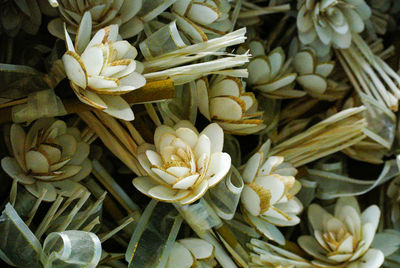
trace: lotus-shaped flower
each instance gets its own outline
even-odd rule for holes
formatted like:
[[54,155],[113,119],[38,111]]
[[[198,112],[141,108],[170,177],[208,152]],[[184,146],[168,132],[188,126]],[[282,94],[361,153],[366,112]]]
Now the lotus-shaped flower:
[[308,209],[308,218],[313,230],[315,236],[301,236],[298,240],[299,246],[315,259],[311,262],[318,267],[346,267],[350,268],[359,267],[377,268],[381,266],[384,260],[384,254],[379,250],[370,248],[373,241],[380,217],[380,210],[375,204],[369,207],[361,213],[357,200],[353,197],[341,197],[337,202],[334,209],[334,216],[316,204],[311,204]]
[[[370,17],[371,11],[369,7],[364,0],[304,0],[299,2],[299,11],[297,15],[297,27],[300,41],[306,45],[316,42],[319,47],[329,47],[333,44],[340,48],[347,48],[350,46],[352,38],[352,33],[361,33],[364,29],[364,21]],[[324,49],[321,49],[318,54],[320,55]]]
[[276,48],[267,55],[266,56],[264,51],[263,46],[260,42],[253,41],[250,45],[250,53],[254,56],[250,61],[247,67],[249,74],[248,83],[256,90],[270,98],[276,98],[280,99],[285,98],[296,98],[304,96],[307,92],[293,89],[297,75],[296,73],[292,72],[291,64],[292,60],[286,60],[286,55],[281,47]]
[[139,191],[148,196],[166,202],[176,202],[183,205],[192,203],[202,197],[206,192],[208,188],[212,187],[222,180],[229,170],[231,165],[231,159],[228,154],[222,152],[224,138],[222,129],[218,124],[214,123],[209,125],[199,134],[195,127],[188,121],[180,121],[173,128],[165,125],[159,126],[156,130],[154,136],[154,145],[146,144],[139,146],[138,151],[138,160],[150,177],[138,177],[133,180],[133,184]]
[[166,263],[166,268],[179,268],[202,267],[213,267],[217,264],[214,258],[214,251],[215,249],[213,245],[206,241],[198,238],[184,238],[186,239],[181,239],[175,242],[173,246],[169,255],[167,265]]
[[205,1],[183,0],[178,0],[173,5],[171,9],[176,18],[178,27],[192,43],[197,43],[207,41],[209,36],[210,37],[221,35],[226,33],[231,29],[232,23],[229,18],[230,5],[227,0],[211,0]]
[[263,122],[263,112],[258,111],[258,103],[253,93],[245,92],[244,88],[241,81],[238,78],[219,75],[214,79],[210,85],[206,78],[199,79],[196,83],[197,89],[199,108],[200,112],[209,120],[217,123],[228,133],[239,135],[244,135],[253,134],[265,128],[266,126]]
[[82,141],[80,131],[76,128],[67,127],[65,121],[49,118],[37,119],[26,134],[21,125],[17,124],[13,124],[10,129],[10,137],[9,146],[12,151],[13,157],[6,157],[2,159],[1,164],[2,168],[11,178],[24,185],[27,190],[38,198],[41,194],[43,189],[47,191],[44,197],[43,201],[54,201],[57,195],[71,196],[78,188],[85,188],[77,182],[78,182],[86,177],[91,171],[92,167],[91,162],[88,158],[90,147],[86,142]]
[[242,172],[242,176],[245,183],[241,197],[241,203],[244,209],[243,213],[249,215],[251,220],[251,216],[260,218],[276,226],[290,226],[298,224],[301,220],[296,216],[304,209],[301,203],[294,195],[300,190],[301,184],[295,178],[297,171],[290,163],[284,162],[284,158],[279,156],[273,156],[267,157],[270,145],[269,141],[262,146],[260,150],[251,157],[245,165]]
[[83,102],[98,109],[102,110],[112,116],[125,120],[134,120],[134,115],[129,105],[120,95],[131,91],[141,87],[146,83],[145,79],[140,73],[136,72],[138,63],[134,60],[137,54],[137,50],[125,40],[117,41],[118,37],[118,25],[114,25],[108,26],[98,31],[90,41],[91,31],[87,24],[91,21],[89,12],[86,12],[81,23],[76,37],[74,46],[66,30],[65,33],[67,51],[62,58],[66,73],[70,81],[71,86],[78,98]]
[[142,7],[143,0],[120,0],[116,1],[102,0],[89,0],[85,1],[71,0],[58,0],[58,8],[60,17],[52,20],[48,25],[48,29],[51,34],[61,39],[64,39],[63,24],[67,23],[67,29],[70,34],[76,35],[80,29],[79,25],[83,17],[85,12],[90,12],[91,16],[91,24],[85,25],[94,31],[97,31],[104,27],[114,24],[120,25],[120,34],[125,39],[132,37],[139,33],[143,28],[143,23],[139,18],[135,17]]

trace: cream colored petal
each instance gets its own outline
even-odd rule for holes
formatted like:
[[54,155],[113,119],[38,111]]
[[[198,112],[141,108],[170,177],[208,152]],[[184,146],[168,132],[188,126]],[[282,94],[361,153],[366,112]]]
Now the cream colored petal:
[[79,56],[79,55],[72,51],[68,51],[62,56],[62,60],[65,70],[65,71],[69,79],[75,84],[81,88],[85,89],[88,83],[87,78],[86,70],[84,64]]
[[84,179],[91,173],[92,169],[92,163],[90,159],[86,158],[80,165],[81,168],[79,172],[76,174],[68,178],[70,180],[78,182]]
[[193,21],[203,25],[207,25],[212,23],[218,19],[219,19],[220,15],[219,11],[215,8],[213,8],[209,5],[205,3],[195,2],[193,2],[188,11],[186,15],[189,18]]
[[240,91],[241,89],[240,80],[226,78],[222,80],[214,83],[213,83],[211,87],[210,97],[223,96],[231,96],[240,97]]
[[187,167],[169,167],[166,171],[174,176],[178,178],[185,177],[189,175],[190,169]]
[[299,74],[300,75],[313,73],[315,69],[316,65],[316,58],[311,51],[307,50],[303,51],[298,52],[294,58],[293,64],[295,69]]
[[167,183],[170,184],[172,184],[179,178],[161,169],[157,168],[151,168],[152,171],[156,174],[163,180]]
[[329,218],[333,217],[333,216],[326,212],[323,208],[316,204],[311,204],[308,208],[308,218],[309,222],[313,228],[314,230],[318,230],[323,231],[324,229],[323,221],[325,218]]
[[85,49],[90,40],[92,27],[92,19],[90,11],[86,11],[80,21],[75,40],[75,48],[78,54],[81,54]]
[[263,159],[263,155],[261,152],[257,152],[249,159],[244,168],[242,172],[242,177],[245,183],[249,183],[253,182],[256,177],[257,174],[259,169],[261,166]]
[[374,205],[373,205],[364,210],[363,213],[361,215],[361,220],[362,224],[364,224],[368,222],[371,223],[377,228],[379,223],[380,217],[380,210],[378,206]]
[[266,190],[269,190],[271,194],[271,198],[270,202],[271,204],[275,204],[277,202],[281,199],[285,192],[285,185],[281,180],[278,175],[269,175],[265,176],[262,176],[256,177],[255,181],[253,182],[261,186]]
[[268,175],[272,173],[273,173],[274,169],[284,162],[284,158],[280,156],[270,156],[261,167],[258,174],[260,176]]
[[47,190],[45,196],[43,197],[43,201],[50,202],[56,201],[55,200],[57,196],[57,192],[55,188],[52,183],[49,183],[37,181],[35,184],[27,185],[25,185],[26,190],[27,190],[33,195],[37,198],[39,198],[44,188],[45,189]]
[[334,263],[333,261],[329,260],[326,256],[327,252],[323,249],[313,237],[309,236],[300,236],[298,239],[298,243],[301,248],[309,254],[314,257],[322,261],[329,263]]
[[256,191],[256,190],[251,187],[247,185],[245,185],[242,191],[241,198],[241,202],[246,210],[251,214],[251,215],[256,216],[260,215],[261,211],[261,204],[262,198]]
[[203,259],[207,259],[212,257],[214,252],[214,246],[206,241],[201,239],[195,238],[184,238],[186,239],[181,239],[177,242],[181,244],[191,252],[195,258],[199,260]]
[[210,157],[211,153],[211,143],[209,138],[205,135],[200,135],[194,148],[194,152],[196,159],[200,159],[203,155],[206,155],[208,157]]
[[49,161],[51,165],[52,164],[59,162],[61,159],[62,152],[62,148],[58,146],[55,144],[41,144],[38,149],[39,152],[46,156],[46,157]]
[[67,197],[70,197],[78,191],[84,191],[82,192],[88,191],[84,186],[79,183],[75,181],[69,180],[65,180],[61,181],[58,181],[50,183],[48,183],[55,187],[57,194]]
[[188,120],[182,120],[178,122],[173,126],[174,130],[176,130],[180,128],[188,128],[192,130],[192,131],[198,135],[199,135],[199,133],[195,126]]
[[358,267],[361,268],[380,268],[384,261],[384,257],[383,253],[379,250],[375,249],[369,249],[363,256],[358,263]]
[[206,192],[208,188],[208,184],[207,180],[203,180],[198,186],[189,193],[191,194],[187,196],[183,199],[179,201],[181,205],[185,205],[190,204],[196,201],[202,197]]
[[194,148],[198,140],[198,136],[195,132],[188,128],[180,128],[176,130],[176,135],[180,138],[192,148]]
[[207,170],[206,177],[208,180],[209,187],[212,187],[221,181],[225,176],[228,172],[231,167],[231,158],[229,154],[221,152],[214,152],[211,156],[210,162],[209,166]]
[[200,135],[204,134],[205,135],[210,139],[211,145],[211,153],[217,152],[221,152],[223,147],[224,141],[224,134],[222,129],[218,124],[214,123],[212,123],[207,126],[200,134]]
[[49,170],[50,164],[48,159],[41,153],[37,151],[29,151],[25,154],[26,166],[27,170],[29,170],[34,173],[45,173],[49,172]]
[[163,162],[160,155],[158,153],[151,150],[147,150],[145,153],[148,159],[152,166],[156,166],[161,167],[163,164]]
[[270,77],[273,78],[278,74],[282,67],[284,63],[285,59],[285,55],[283,49],[280,47],[278,47],[276,48],[268,54],[268,59],[270,64],[271,70],[271,72]]
[[194,175],[190,175],[181,179],[173,185],[172,189],[183,189],[185,190],[193,186],[198,178],[199,178],[199,174],[192,174]]
[[62,148],[62,158],[72,157],[75,153],[76,152],[78,143],[77,142],[74,137],[68,134],[64,134],[59,136],[55,139],[58,145],[60,145]]
[[86,70],[88,75],[95,75],[95,76],[99,75],[105,63],[105,59],[103,53],[103,48],[99,46],[91,46],[93,47],[88,47],[83,53],[81,56],[81,59],[84,64]]
[[24,129],[18,124],[12,124],[10,128],[10,141],[13,153],[13,154],[21,169],[25,169],[25,141],[26,135]]
[[196,88],[198,100],[198,106],[199,110],[207,119],[211,120],[210,112],[209,107],[209,97],[208,92],[207,83],[205,79],[200,79],[196,81]]
[[123,85],[133,87],[133,89],[135,89],[143,87],[146,83],[146,79],[140,74],[136,72],[133,72],[128,75],[124,77],[119,80],[122,86]]
[[297,75],[296,73],[291,73],[286,75],[285,75],[276,80],[263,84],[258,85],[254,88],[263,92],[272,92],[283,88],[288,86],[296,79]]
[[187,190],[173,190],[162,185],[159,185],[152,188],[148,191],[148,195],[158,200],[166,202],[176,202],[183,199],[191,193]]
[[212,119],[221,120],[221,119],[226,120],[240,120],[244,114],[245,110],[245,107],[244,107],[236,100],[232,98],[228,97],[215,97],[210,100],[210,115]]
[[157,127],[154,134],[154,144],[158,152],[160,152],[160,144],[162,136],[166,133],[168,133],[174,135],[175,135],[175,130],[172,128],[166,125],[162,125],[158,127]]
[[338,246],[337,251],[343,253],[353,253],[353,236],[349,236]]
[[107,106],[108,107],[102,111],[114,117],[127,121],[131,121],[135,118],[132,110],[130,106],[121,96],[113,95],[101,95],[101,98]]
[[297,77],[297,81],[305,90],[309,90],[313,93],[323,94],[327,89],[328,85],[326,78],[317,74],[309,74],[305,75],[301,75]]
[[181,244],[177,242],[175,242],[168,257],[168,262],[167,260],[166,268],[190,268],[194,264],[195,260],[194,258],[188,249]]
[[23,184],[31,184],[35,183],[35,180],[30,176],[26,175],[26,173],[22,170],[17,162],[14,158],[10,157],[4,157],[1,161],[1,165],[4,171],[13,179],[14,179]]
[[248,80],[249,84],[261,84],[261,83],[269,81],[270,77],[270,70],[271,68],[268,61],[265,57],[257,57],[250,61],[250,62],[247,67],[249,73]]

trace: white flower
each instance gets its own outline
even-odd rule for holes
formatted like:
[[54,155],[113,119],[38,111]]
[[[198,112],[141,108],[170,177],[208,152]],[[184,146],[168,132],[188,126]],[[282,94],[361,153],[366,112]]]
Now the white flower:
[[64,39],[63,24],[66,23],[68,32],[73,35],[77,34],[79,30],[79,25],[84,16],[85,11],[91,13],[91,23],[85,27],[90,27],[92,31],[97,31],[106,26],[114,24],[119,25],[121,36],[125,39],[132,37],[139,33],[143,28],[143,23],[139,18],[135,17],[142,7],[143,0],[120,0],[116,1],[100,0],[88,0],[84,1],[72,0],[58,0],[58,7],[60,18],[53,19],[48,25],[48,29],[51,34],[61,39]]
[[301,203],[294,195],[300,190],[301,186],[294,176],[298,171],[289,163],[284,162],[284,158],[279,156],[273,156],[267,157],[267,153],[269,148],[269,141],[262,146],[260,150],[251,157],[246,164],[242,172],[242,176],[245,183],[241,197],[241,203],[244,208],[244,213],[255,217],[259,217],[264,220],[274,225],[281,226],[290,226],[298,224],[301,220],[296,216],[302,211],[303,207]]
[[292,71],[291,64],[292,60],[287,60],[284,52],[281,47],[276,48],[266,55],[263,46],[260,42],[254,41],[250,43],[250,52],[253,57],[247,67],[249,73],[248,82],[253,88],[269,98],[276,98],[280,99],[285,98],[296,98],[304,96],[307,92],[293,89],[294,87],[297,74]]
[[75,93],[81,101],[105,112],[115,117],[126,120],[134,120],[134,115],[129,105],[120,95],[144,86],[146,82],[144,77],[137,71],[138,63],[134,60],[137,54],[137,50],[125,40],[117,41],[118,37],[118,25],[112,25],[104,28],[98,31],[90,41],[91,29],[88,25],[91,21],[89,12],[86,12],[81,22],[75,41],[74,46],[66,30],[65,33],[67,51],[62,58],[66,73],[70,81],[71,86]]
[[186,238],[176,241],[173,245],[167,261],[166,268],[179,268],[202,267],[204,265],[207,267],[213,267],[217,265],[214,259],[214,246],[206,241],[198,238]]
[[229,18],[230,5],[227,0],[209,0],[205,1],[183,0],[178,0],[172,5],[171,9],[176,18],[178,27],[192,43],[197,43],[207,41],[209,37],[221,35],[226,33],[231,29],[232,23]]
[[266,126],[263,122],[263,112],[258,111],[258,103],[253,93],[246,92],[241,82],[238,78],[219,75],[213,81],[212,79],[211,86],[206,78],[200,79],[196,81],[199,107],[200,112],[209,120],[217,123],[228,133],[239,135],[253,134],[265,128]]
[[357,200],[353,197],[342,197],[335,203],[334,216],[316,204],[311,204],[308,209],[308,218],[313,230],[313,236],[301,236],[298,240],[299,245],[315,259],[311,262],[318,267],[354,267],[377,268],[381,266],[384,260],[384,254],[379,250],[370,248],[372,242],[380,219],[380,209],[375,205],[370,206],[361,214]]
[[69,128],[64,121],[51,118],[43,118],[38,120],[32,125],[26,134],[24,130],[19,124],[12,124],[10,131],[10,146],[13,153],[13,157],[6,157],[2,159],[1,164],[2,168],[8,175],[19,183],[23,184],[28,191],[37,197],[39,197],[43,189],[47,190],[43,200],[46,201],[55,201],[57,194],[70,196],[79,188],[84,188],[78,182],[83,179],[90,173],[92,168],[91,162],[88,158],[90,148],[87,143],[81,140],[80,131],[76,128]]
[[157,128],[154,135],[154,145],[146,144],[139,146],[138,151],[138,160],[150,177],[138,177],[133,180],[134,186],[145,195],[166,202],[177,202],[183,205],[192,203],[202,197],[206,192],[208,188],[212,187],[222,180],[229,170],[231,165],[231,159],[228,154],[222,152],[224,138],[222,129],[215,123],[209,125],[199,134],[195,127],[188,121],[179,121],[174,128],[164,125]]
[[331,44],[335,44],[339,48],[346,48],[350,47],[352,36],[352,32],[359,33],[364,30],[364,21],[370,17],[371,11],[369,7],[364,0],[304,0],[300,2],[299,9],[297,16],[297,27],[300,41],[305,44],[317,43],[321,47],[330,47]]

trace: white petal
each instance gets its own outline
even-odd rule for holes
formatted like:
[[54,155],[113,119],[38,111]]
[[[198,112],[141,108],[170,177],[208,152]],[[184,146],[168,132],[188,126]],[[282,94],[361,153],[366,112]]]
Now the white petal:
[[88,75],[99,75],[103,67],[104,61],[105,60],[103,56],[103,50],[101,47],[97,46],[91,46],[93,47],[88,47],[83,53],[81,56],[81,59],[85,66]]
[[26,168],[31,171],[35,173],[45,173],[49,172],[49,170],[50,164],[48,160],[44,155],[37,151],[28,151],[25,156],[26,162]]
[[212,187],[222,180],[228,172],[231,166],[231,158],[229,154],[221,152],[215,152],[211,155],[210,164],[207,171],[206,176],[208,180],[209,187]]
[[380,268],[384,261],[384,257],[383,253],[379,250],[375,249],[369,249],[362,257],[359,261],[359,268]]
[[104,111],[106,113],[112,116],[126,121],[130,121],[134,120],[134,115],[132,110],[130,106],[121,96],[105,95],[101,95],[102,100],[106,103],[107,107]]
[[185,248],[182,244],[175,242],[168,257],[168,261],[166,265],[166,268],[188,268],[192,267],[193,264],[195,260],[194,260],[192,255],[187,248]]
[[263,176],[257,177],[255,181],[253,182],[261,186],[266,190],[269,190],[271,194],[271,198],[270,203],[274,205],[277,201],[281,199],[284,194],[285,188],[285,187],[284,183],[280,180],[278,175],[270,175],[266,176]]
[[180,180],[176,183],[173,185],[173,189],[188,189],[188,188],[193,186],[193,185],[199,177],[199,174],[193,174],[195,175],[190,175]]
[[200,134],[200,135],[204,134],[205,135],[210,139],[211,145],[211,153],[216,152],[221,152],[223,147],[224,140],[224,136],[222,128],[217,124],[216,123],[212,123],[207,126]]
[[80,22],[77,32],[75,42],[75,48],[77,52],[79,54],[83,52],[89,42],[91,34],[92,26],[92,19],[90,11],[86,11],[83,16]]
[[180,128],[176,130],[176,132],[177,136],[183,140],[185,142],[192,148],[194,148],[197,142],[198,138],[197,134],[195,132],[188,128]]
[[206,241],[201,239],[193,238],[187,238],[177,241],[180,243],[192,253],[195,258],[199,260],[203,259],[207,259],[211,257],[212,257],[214,250],[214,246]]
[[23,168],[25,167],[25,154],[24,156],[25,150],[25,140],[26,136],[25,132],[22,127],[18,124],[12,124],[10,128],[10,141],[14,157],[22,169]]
[[147,157],[151,164],[151,165],[161,167],[163,164],[163,162],[159,154],[158,153],[151,150],[147,150],[145,153]]
[[211,153],[211,143],[209,138],[205,135],[200,135],[195,147],[194,148],[194,153],[196,157],[196,159],[200,159],[204,154],[208,157],[210,157]]
[[14,179],[23,184],[31,184],[35,183],[35,180],[30,176],[26,175],[24,171],[22,170],[17,162],[14,158],[10,157],[4,157],[1,161],[1,165],[4,171],[13,179]]
[[82,88],[85,89],[87,85],[87,79],[86,70],[84,64],[80,58],[76,53],[71,51],[68,51],[63,55],[62,60],[63,64],[67,75],[70,80],[77,85]]
[[295,70],[300,74],[298,75],[313,73],[315,68],[316,63],[316,59],[311,51],[305,50],[307,51],[302,51],[296,54],[296,55],[293,62]]
[[313,93],[323,94],[326,90],[328,85],[326,78],[316,74],[311,74],[307,75],[302,75],[297,77],[297,80],[300,85],[306,90],[308,90],[312,92]]
[[237,99],[232,98],[228,97],[215,97],[210,100],[210,115],[212,119],[222,120],[240,120],[242,117],[245,111],[245,107],[244,107],[239,103]]
[[190,204],[196,201],[202,197],[206,192],[208,188],[208,184],[207,180],[203,180],[198,186],[189,193],[191,194],[187,196],[183,199],[179,201],[181,203],[179,204],[185,205]]
[[68,134],[64,134],[59,136],[55,139],[58,145],[60,145],[62,148],[62,158],[72,157],[75,153],[77,148],[77,142],[74,137]]
[[69,163],[71,165],[80,165],[88,156],[90,152],[90,147],[87,143],[83,142],[78,142],[76,148],[74,155],[73,154]]
[[262,163],[263,159],[263,155],[261,152],[257,152],[250,158],[246,164],[242,173],[242,177],[245,182],[245,183],[249,183],[253,182],[255,178]]

